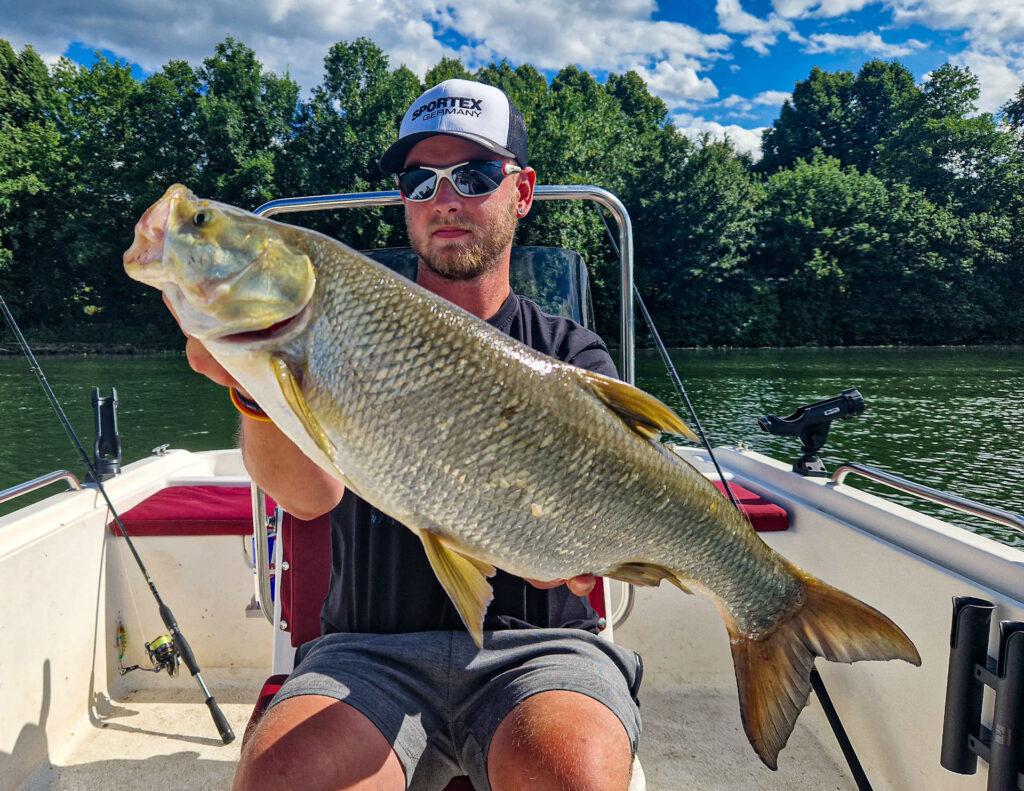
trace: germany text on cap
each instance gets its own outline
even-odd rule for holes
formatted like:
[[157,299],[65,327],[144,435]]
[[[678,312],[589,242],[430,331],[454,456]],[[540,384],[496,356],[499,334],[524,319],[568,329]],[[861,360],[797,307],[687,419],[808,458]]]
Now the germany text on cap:
[[527,133],[521,114],[504,92],[495,87],[468,80],[450,79],[428,90],[416,100],[405,114],[400,129],[399,140],[384,153],[380,160],[380,167],[384,172],[397,173],[403,171],[408,151],[420,140],[439,134],[454,136],[469,140],[503,157],[513,158],[522,167],[526,166]]

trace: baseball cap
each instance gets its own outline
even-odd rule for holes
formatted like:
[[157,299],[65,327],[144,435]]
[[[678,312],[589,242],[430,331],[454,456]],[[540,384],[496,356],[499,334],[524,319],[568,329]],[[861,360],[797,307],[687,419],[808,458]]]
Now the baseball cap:
[[527,133],[521,113],[501,89],[478,82],[451,78],[424,92],[411,106],[404,116],[400,127],[399,140],[387,149],[380,159],[379,166],[385,173],[399,173],[404,169],[407,152],[420,140],[439,134],[463,138],[479,145],[503,157],[513,158],[521,168],[527,165]]

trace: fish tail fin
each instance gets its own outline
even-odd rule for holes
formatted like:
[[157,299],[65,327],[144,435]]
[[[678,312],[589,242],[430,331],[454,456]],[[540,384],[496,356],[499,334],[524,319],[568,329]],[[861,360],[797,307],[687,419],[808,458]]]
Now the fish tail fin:
[[886,616],[855,598],[799,571],[806,586],[806,596],[801,606],[761,639],[746,638],[729,623],[729,629],[744,728],[753,747],[763,762],[772,769],[777,769],[777,754],[785,745],[810,692],[810,674],[817,656],[839,662],[902,659],[919,666],[920,655],[908,637]]

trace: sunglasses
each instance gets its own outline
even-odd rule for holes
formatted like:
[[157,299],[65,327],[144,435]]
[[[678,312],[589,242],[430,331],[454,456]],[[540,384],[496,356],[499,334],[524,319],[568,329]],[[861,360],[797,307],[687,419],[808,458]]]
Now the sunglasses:
[[523,169],[511,163],[496,161],[469,161],[456,164],[446,168],[437,168],[426,166],[420,166],[406,170],[398,175],[398,185],[401,193],[408,201],[419,202],[428,201],[434,197],[442,179],[447,178],[458,194],[464,197],[477,197],[487,195],[497,190],[505,176],[519,172]]

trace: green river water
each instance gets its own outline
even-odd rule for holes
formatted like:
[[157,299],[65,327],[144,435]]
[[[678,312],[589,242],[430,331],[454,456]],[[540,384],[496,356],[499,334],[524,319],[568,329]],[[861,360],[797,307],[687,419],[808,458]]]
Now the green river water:
[[[831,471],[841,461],[859,461],[956,494],[1024,513],[1024,397],[1024,349],[1017,347],[976,347],[970,348],[745,350],[673,352],[673,360],[714,446],[745,442],[753,449],[790,462],[800,454],[797,438],[774,438],[760,432],[756,417],[770,412],[785,417],[800,405],[835,395],[847,387],[858,387],[866,403],[865,415],[834,424],[822,457]],[[145,457],[159,444],[202,451],[234,445],[238,418],[223,389],[192,373],[182,354],[144,356],[41,356],[39,364],[91,455],[94,432],[90,397],[95,386],[104,394],[116,387],[119,400],[118,416],[124,464]],[[58,468],[82,474],[84,468],[37,380],[22,357],[0,357],[0,490]],[[637,361],[637,383],[687,416],[657,354],[641,351]],[[1004,541],[1024,546],[1024,535],[930,505],[913,506]],[[0,507],[1,515],[34,500],[28,495]],[[847,479],[858,487],[886,491],[854,478]],[[893,498],[910,505],[910,498],[893,494]],[[60,483],[35,498],[59,491]]]

